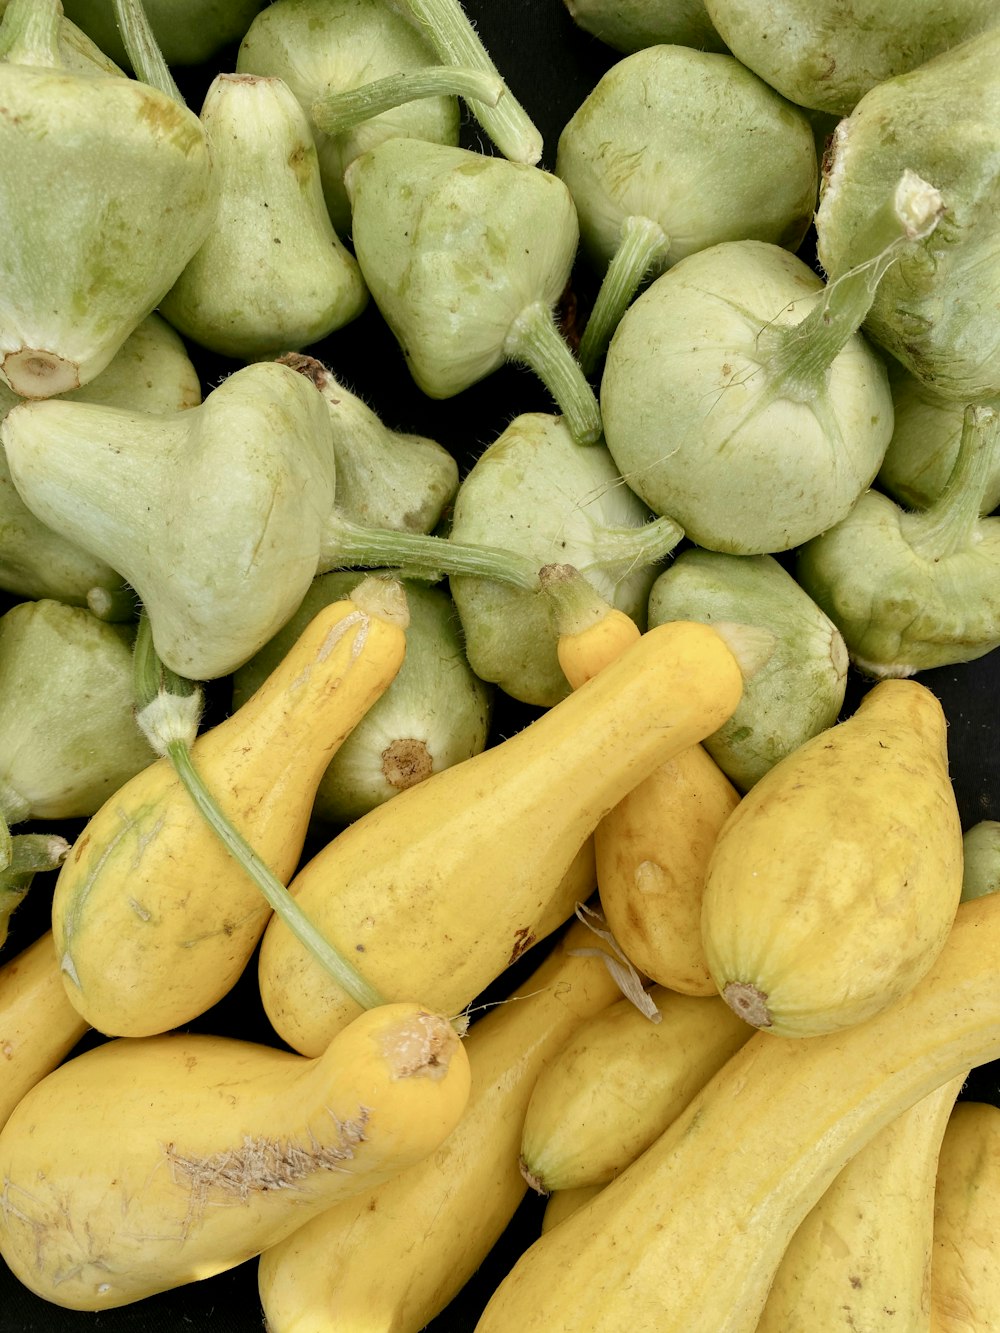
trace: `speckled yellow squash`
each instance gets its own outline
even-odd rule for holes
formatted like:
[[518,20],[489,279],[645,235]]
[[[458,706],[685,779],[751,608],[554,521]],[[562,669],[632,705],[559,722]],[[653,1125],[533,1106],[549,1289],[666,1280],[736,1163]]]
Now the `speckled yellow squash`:
[[260,1257],[259,1288],[269,1333],[334,1333],[334,1329],[368,1333],[416,1333],[437,1315],[478,1268],[514,1213],[527,1188],[516,1164],[521,1126],[533,1083],[548,1059],[579,1024],[611,1003],[620,992],[600,958],[573,953],[593,940],[585,925],[573,922],[553,951],[510,998],[474,1023],[465,1042],[472,1073],[472,1095],[460,1125],[433,1155],[377,1188],[331,1208]]
[[868,1018],[909,990],[928,970],[946,940],[961,895],[963,863],[961,820],[948,772],[945,715],[933,692],[914,680],[885,680],[869,690],[852,716],[813,737],[779,762],[745,795],[720,832],[708,870],[703,902],[702,935],[712,978],[728,1003],[752,1024],[779,1035],[808,1036],[841,1029]]
[[[350,825],[305,865],[289,886],[302,909],[333,944],[357,961],[367,980],[389,999],[409,994],[444,1012],[458,1012],[538,936],[540,920],[552,918],[551,905],[568,868],[605,812],[657,765],[711,731],[736,707],[743,686],[739,665],[720,635],[705,625],[675,621],[647,633],[594,678],[515,735],[405,791]],[[259,976],[265,1010],[284,1041],[305,1054],[317,1053],[358,1009],[275,917],[262,940]],[[572,914],[573,902],[566,902],[562,919]]]
[[879,1131],[910,1106],[964,1070],[1000,1057],[1000,896],[992,895],[961,905],[949,939],[930,972],[908,993],[875,1017],[841,1032],[799,1041],[781,1041],[756,1032],[635,1164],[526,1251],[496,1290],[477,1327],[477,1333],[551,1333],[555,1329],[600,1329],[602,1333],[754,1333],[773,1277],[794,1231],[843,1167]]
[[[88,822],[62,867],[53,896],[53,932],[70,1000],[91,1025],[106,1034],[136,1037],[164,1032],[190,1021],[224,996],[239,977],[266,926],[270,910],[257,888],[199,815],[168,760],[159,760],[126,784]],[[371,578],[349,598],[322,609],[269,678],[234,714],[194,741],[193,760],[203,780],[233,824],[282,882],[291,876],[301,854],[316,788],[336,747],[395,677],[405,653],[405,603],[399,585]]]
[[0,1254],[24,1285],[52,1303],[83,1311],[109,1309],[231,1268],[278,1241],[337,1201],[374,1185],[434,1151],[459,1122],[470,1088],[468,1059],[450,1021],[409,1002],[367,1010],[315,1060],[233,1038],[180,1034],[110,1041],[66,1063],[26,1094],[0,1133],[0,1178],[4,1183],[0,1230]]
[[1000,1254],[996,1243],[1000,1232],[1000,1108],[989,1103],[969,1100],[957,1103],[946,1129],[939,1154],[934,1209],[934,1232],[931,1278],[932,1333],[986,1333],[995,1328],[1000,1309]]
[[86,1032],[88,1025],[69,1002],[62,983],[51,934],[47,932],[0,967],[0,1127],[27,1091],[54,1069]]

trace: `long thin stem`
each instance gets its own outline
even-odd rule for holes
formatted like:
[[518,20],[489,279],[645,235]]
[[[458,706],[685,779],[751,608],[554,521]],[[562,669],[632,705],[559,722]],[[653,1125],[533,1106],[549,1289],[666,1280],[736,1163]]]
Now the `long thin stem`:
[[590,376],[605,351],[616,328],[644,278],[658,259],[665,255],[669,245],[669,239],[658,224],[650,218],[630,215],[622,223],[620,243],[606,271],[580,343],[578,358],[585,373]]
[[937,499],[924,512],[904,515],[901,528],[912,549],[927,560],[939,560],[969,547],[973,541],[975,530],[979,523],[983,499],[995,471],[1000,450],[1000,413],[995,408],[983,405],[970,405],[965,410],[959,449],[948,481]]
[[394,529],[370,528],[356,523],[336,509],[329,518],[323,538],[317,573],[325,573],[338,568],[366,567],[381,568],[408,568],[425,571],[425,576],[464,575],[489,578],[531,591],[538,588],[537,567],[519,554],[502,549],[455,542],[431,535],[405,533]]
[[130,63],[138,79],[164,93],[182,105],[186,104],[171,74],[150,26],[141,0],[113,0],[116,18]]
[[537,300],[522,311],[507,334],[504,345],[505,354],[511,360],[523,362],[535,372],[549,391],[565,417],[567,426],[575,442],[582,445],[597,443],[603,436],[603,426],[597,399],[579,363],[557,329],[552,313],[545,304]]
[[[421,26],[442,63],[482,70],[494,74],[499,73],[458,0],[399,0],[401,7],[409,11]],[[522,106],[508,90],[495,107],[476,101],[468,103],[473,115],[502,154],[511,160],[532,165],[540,160],[543,148],[541,135]]]
[[134,650],[133,671],[139,723],[156,751],[168,759],[199,813],[260,891],[277,916],[346,993],[363,1008],[372,1008],[384,1002],[378,992],[321,934],[281,882],[226,817],[194,765],[191,750],[194,731],[192,701],[201,697],[195,684],[178,676],[163,664],[155,650],[147,613],[142,611]]
[[505,92],[505,85],[500,77],[492,72],[449,65],[441,65],[391,75],[353,89],[329,93],[312,104],[311,117],[321,131],[330,136],[338,135],[375,116],[410,102],[431,97],[457,96],[495,107]]
[[594,562],[605,568],[617,570],[638,564],[642,566],[654,563],[668,555],[684,537],[684,531],[674,519],[664,516],[638,526],[598,529],[591,544]]
[[14,64],[57,68],[63,63],[59,53],[59,33],[62,16],[62,7],[58,0],[12,0],[3,15],[0,25],[0,57]]

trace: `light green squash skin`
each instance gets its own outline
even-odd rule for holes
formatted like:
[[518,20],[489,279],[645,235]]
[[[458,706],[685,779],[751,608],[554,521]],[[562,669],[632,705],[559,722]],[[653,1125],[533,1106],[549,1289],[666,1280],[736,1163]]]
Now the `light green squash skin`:
[[593,265],[602,272],[620,245],[622,223],[629,217],[649,218],[662,228],[669,245],[655,264],[660,272],[686,255],[722,241],[753,238],[796,249],[806,234],[816,202],[818,179],[814,134],[806,116],[729,55],[702,53],[677,44],[648,47],[614,64],[566,124],[559,138],[555,172],[569,186],[578,210],[582,243]]
[[864,0],[770,0],[766,6],[751,0],[705,0],[708,15],[735,56],[796,104],[846,116],[867,91],[879,83],[914,68],[994,23],[998,17],[994,0]]
[[312,103],[330,90],[347,91],[392,74],[437,64],[433,49],[413,23],[382,0],[275,0],[254,19],[242,39],[236,62],[237,71],[279,77],[289,86],[307,114],[318,154],[323,190],[331,220],[341,236],[351,231],[351,206],[342,180],[349,162],[387,138],[400,136],[458,145],[460,113],[455,97],[425,98],[377,115],[341,135],[329,136],[318,128],[311,116]]
[[824,290],[822,282],[800,259],[777,246],[755,241],[732,241],[690,255],[656,279],[626,312],[610,344],[599,395],[607,445],[624,479],[657,514],[673,516],[697,546],[737,554],[773,554],[794,548],[845,516],[875,476],[891,436],[893,413],[886,371],[879,355],[856,333],[834,360],[821,392],[813,402],[766,401],[767,381],[755,348],[764,324],[797,324]]
[[[241,38],[266,0],[143,0],[143,7],[155,38],[168,65],[196,65],[208,60],[220,47]],[[113,16],[113,7],[104,0],[62,0],[65,14],[90,36],[107,55],[121,65],[128,66],[128,58]]]
[[216,189],[206,137],[196,115],[170,98],[139,81],[76,73],[67,69],[17,65],[0,61],[0,99],[12,112],[0,128],[5,184],[0,196],[0,232],[6,239],[0,263],[0,364],[0,378],[16,391],[26,391],[24,367],[14,367],[37,351],[49,370],[31,376],[31,397],[63,392],[88,382],[104,369],[135,327],[157,304],[206,236],[215,217]]
[[88,610],[45,599],[18,604],[0,618],[0,790],[16,792],[28,809],[23,818],[54,820],[90,816],[119,787],[157,757],[134,720],[131,629],[97,620]]
[[684,619],[751,624],[774,634],[774,648],[759,669],[746,677],[743,696],[731,718],[702,744],[733,784],[746,792],[776,763],[812,736],[835,723],[844,702],[848,661],[847,649],[838,628],[775,559],[768,555],[736,556],[690,548],[680,554],[656,580],[649,595],[649,625]]
[[724,43],[711,24],[703,0],[565,0],[567,10],[577,25],[607,44],[623,52],[631,52],[660,43],[674,43],[710,51],[725,51]]
[[356,318],[367,304],[367,293],[358,264],[334,232],[324,203],[316,153],[306,117],[289,88],[279,79],[248,75],[219,75],[212,81],[200,114],[211,149],[220,194],[216,225],[160,304],[160,311],[182,334],[215,353],[246,361],[273,356],[313,344]]
[[371,294],[399,343],[415,383],[431,398],[447,399],[499,368],[506,360],[505,342],[520,314],[537,303],[554,308],[569,279],[579,237],[576,209],[565,183],[542,169],[443,145],[397,138],[385,141],[352,162],[345,177],[352,204],[355,252]]
[[941,191],[945,213],[935,230],[914,252],[899,259],[881,279],[864,330],[937,394],[964,403],[1000,398],[1000,231],[995,224],[1000,208],[1000,30],[999,26],[907,73],[875,86],[838,127],[827,164],[816,221],[819,260],[832,280],[852,265],[856,239],[889,182],[904,168],[911,168]]

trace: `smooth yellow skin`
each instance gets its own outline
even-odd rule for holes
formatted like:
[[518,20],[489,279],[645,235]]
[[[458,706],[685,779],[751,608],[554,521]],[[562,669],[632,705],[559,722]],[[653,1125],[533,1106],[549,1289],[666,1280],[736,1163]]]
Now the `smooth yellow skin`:
[[718,998],[684,996],[655,985],[648,993],[662,1016],[656,1024],[627,1000],[621,1000],[577,1029],[540,1074],[528,1105],[520,1147],[522,1165],[541,1191],[551,1192],[607,1183],[626,1168],[672,1123],[699,1090],[750,1037],[752,1030]]
[[[69,999],[94,1028],[111,1035],[148,1036],[180,1026],[214,1005],[237,981],[265,928],[271,908],[197,811],[168,761],[159,760],[121,788],[86,825],[59,873],[53,900],[53,932]],[[280,880],[287,883],[300,858],[316,788],[339,744],[391,682],[403,660],[406,632],[397,624],[365,612],[346,599],[322,610],[260,689],[230,717],[194,741],[193,761],[224,812]]]
[[945,717],[937,698],[924,686],[910,679],[883,681],[869,690],[852,716],[810,739],[767,772],[743,798],[720,833],[710,863],[703,901],[702,934],[710,969],[718,989],[740,1013],[749,996],[759,1007],[743,1016],[774,1034],[802,1037],[837,1030],[867,1019],[901,996],[927,972],[947,938],[961,894],[963,865],[961,820],[948,773]]
[[[708,862],[720,828],[739,800],[739,794],[700,744],[681,751],[634,788],[604,817],[595,832],[595,853],[602,910],[615,939],[637,969],[652,980],[686,994],[709,996],[717,993],[706,961],[701,932],[701,903]],[[576,632],[560,634],[556,650],[564,673],[574,690],[597,674],[638,639],[640,631],[628,615],[609,607],[604,618]]]
[[587,1202],[600,1192],[602,1185],[590,1185],[558,1190],[551,1194],[544,1209],[541,1226],[541,1234],[545,1234],[576,1211],[583,1203]]
[[872,1019],[841,1032],[798,1041],[778,1041],[766,1033],[755,1033],[642,1157],[587,1204],[527,1250],[497,1290],[477,1327],[477,1333],[551,1333],[555,1330],[601,1329],[601,1333],[754,1333],[769,1286],[794,1231],[848,1161],[883,1127],[921,1098],[965,1070],[1000,1057],[1000,896],[993,895],[961,905],[950,938],[931,971],[905,996]]
[[795,1232],[778,1269],[755,1333],[883,1333],[888,1324],[910,1333],[928,1333],[930,1328],[931,1268],[935,1182],[938,1155],[948,1119],[964,1080],[964,1073],[948,1081],[889,1123],[845,1166]]
[[590,932],[575,922],[542,964],[511,997],[473,1024],[465,1043],[472,1071],[472,1094],[460,1125],[433,1155],[378,1188],[332,1208],[260,1257],[259,1287],[269,1333],[324,1333],[349,1329],[353,1333],[416,1333],[439,1313],[477,1269],[513,1215],[527,1188],[516,1162],[527,1098],[540,1071],[578,1024],[611,1003],[620,993],[600,958],[572,956],[573,948],[590,947]]
[[956,1104],[943,1138],[938,1164],[934,1212],[934,1231],[931,1284],[931,1333],[988,1333],[995,1329],[1000,1303],[1000,1253],[996,1239],[1000,1236],[1000,1109],[988,1103],[967,1101]]
[[[606,811],[660,763],[716,728],[734,710],[743,686],[739,666],[720,636],[706,625],[674,621],[650,631],[596,677],[509,739],[408,789],[346,828],[299,872],[290,886],[304,911],[335,946],[357,960],[367,979],[387,998],[410,994],[445,1012],[459,1012],[538,936],[538,926],[572,861]],[[266,1012],[283,1040],[306,1055],[318,1051],[357,1009],[275,918],[261,943],[259,980]]]
[[708,867],[720,830],[740,800],[739,793],[701,745],[688,747],[638,785],[607,814],[594,834],[600,901],[610,929],[634,965],[650,979],[684,994],[703,997],[718,994],[706,958],[701,929],[702,902]]
[[51,934],[47,932],[0,968],[0,1128],[4,1124],[22,1097],[38,1082],[55,1068],[87,1031],[88,1025],[68,1000],[61,979]]
[[103,1310],[226,1270],[254,1256],[339,1200],[369,1188],[433,1152],[459,1122],[471,1086],[467,1056],[449,1021],[409,1002],[370,1010],[343,1032],[317,1061],[233,1038],[175,1035],[112,1041],[66,1063],[27,1094],[0,1133],[0,1253],[17,1277],[45,1300],[74,1309]]

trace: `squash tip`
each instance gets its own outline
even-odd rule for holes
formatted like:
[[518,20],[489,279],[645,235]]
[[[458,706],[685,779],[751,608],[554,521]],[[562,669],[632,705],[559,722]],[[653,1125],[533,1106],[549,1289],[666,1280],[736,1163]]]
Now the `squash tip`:
[[721,991],[722,997],[734,1013],[752,1026],[761,1029],[771,1028],[773,1019],[767,1004],[768,996],[751,983],[731,981]]

